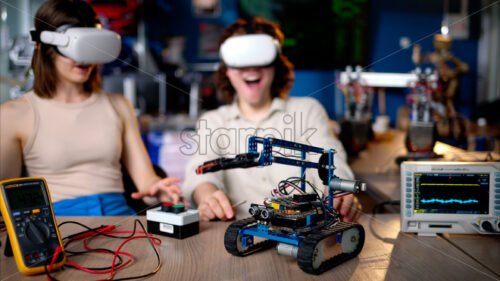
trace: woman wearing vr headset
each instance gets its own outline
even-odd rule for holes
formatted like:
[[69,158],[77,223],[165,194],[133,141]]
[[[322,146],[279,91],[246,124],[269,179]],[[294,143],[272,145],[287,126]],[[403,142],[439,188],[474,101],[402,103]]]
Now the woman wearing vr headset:
[[161,178],[156,175],[140,136],[138,124],[131,104],[121,95],[101,92],[98,63],[106,63],[116,58],[120,50],[120,36],[114,32],[100,28],[99,19],[91,6],[83,1],[49,0],[40,7],[35,16],[35,29],[31,37],[36,43],[31,65],[35,76],[33,89],[18,99],[7,102],[0,106],[1,137],[0,142],[0,179],[20,177],[23,162],[30,177],[45,177],[47,182],[56,215],[130,215],[136,212],[126,205],[121,169],[121,160],[139,190],[131,195],[135,200],[147,196],[154,196],[162,201],[187,202],[180,197],[181,190],[176,184],[177,178]]
[[[231,105],[226,105],[205,114],[199,120],[196,138],[200,143],[197,152],[190,160],[187,166],[184,186],[185,196],[190,196],[198,206],[201,220],[232,219],[235,215],[233,207],[237,207],[236,211],[238,216],[248,216],[249,203],[260,203],[281,180],[300,175],[300,168],[283,165],[273,165],[258,169],[233,169],[199,175],[193,174],[198,164],[220,157],[229,157],[246,152],[248,136],[255,135],[262,137],[274,137],[325,148],[334,148],[337,152],[335,156],[336,175],[342,178],[354,178],[346,162],[345,152],[341,144],[330,132],[327,126],[327,115],[320,103],[311,98],[287,98],[294,78],[293,66],[280,51],[284,36],[277,26],[263,18],[255,18],[250,21],[240,19],[226,28],[219,42],[222,61],[215,75],[215,82],[225,101],[232,101]],[[353,195],[335,199],[334,206],[343,216],[345,221],[356,221],[360,214],[357,200]],[[315,183],[317,187],[323,186],[316,172],[309,168],[307,178]],[[245,200],[247,204],[238,204]]]

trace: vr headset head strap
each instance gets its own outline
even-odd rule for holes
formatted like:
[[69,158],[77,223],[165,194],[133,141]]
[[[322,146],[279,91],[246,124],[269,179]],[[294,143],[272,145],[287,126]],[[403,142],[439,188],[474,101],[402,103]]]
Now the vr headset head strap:
[[31,41],[37,43],[41,43],[40,37],[41,31],[37,30],[30,30],[30,33]]

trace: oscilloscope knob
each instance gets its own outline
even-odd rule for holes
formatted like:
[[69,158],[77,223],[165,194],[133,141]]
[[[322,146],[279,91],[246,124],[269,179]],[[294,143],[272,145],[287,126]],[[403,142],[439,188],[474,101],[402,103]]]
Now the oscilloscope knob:
[[26,235],[27,237],[32,243],[37,244],[41,244],[45,243],[48,239],[50,234],[50,230],[48,226],[39,222],[30,222],[27,227],[26,231]]
[[481,226],[485,231],[490,232],[494,232],[493,225],[488,221],[486,220],[481,222]]

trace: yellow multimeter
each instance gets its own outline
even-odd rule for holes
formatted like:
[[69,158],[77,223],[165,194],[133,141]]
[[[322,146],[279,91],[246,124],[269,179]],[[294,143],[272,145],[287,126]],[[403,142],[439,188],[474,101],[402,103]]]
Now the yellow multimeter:
[[9,179],[0,182],[0,210],[4,219],[12,249],[18,269],[22,274],[30,275],[44,272],[44,265],[51,262],[55,249],[60,245],[62,252],[58,256],[52,268],[59,268],[65,263],[66,257],[64,253],[63,246],[53,212],[50,197],[45,179],[32,177]]

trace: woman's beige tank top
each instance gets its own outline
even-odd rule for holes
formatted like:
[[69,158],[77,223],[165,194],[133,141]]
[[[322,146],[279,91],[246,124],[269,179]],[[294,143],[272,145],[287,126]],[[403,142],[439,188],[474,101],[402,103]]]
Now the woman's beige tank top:
[[24,163],[30,177],[44,177],[47,182],[52,201],[56,202],[61,200],[100,193],[117,192],[123,192],[123,186],[120,161],[122,150],[122,125],[117,114],[111,105],[109,93],[95,93],[81,103],[64,103],[50,99],[42,99],[32,92],[26,94],[32,106],[34,113],[34,124],[33,129],[23,149]]

